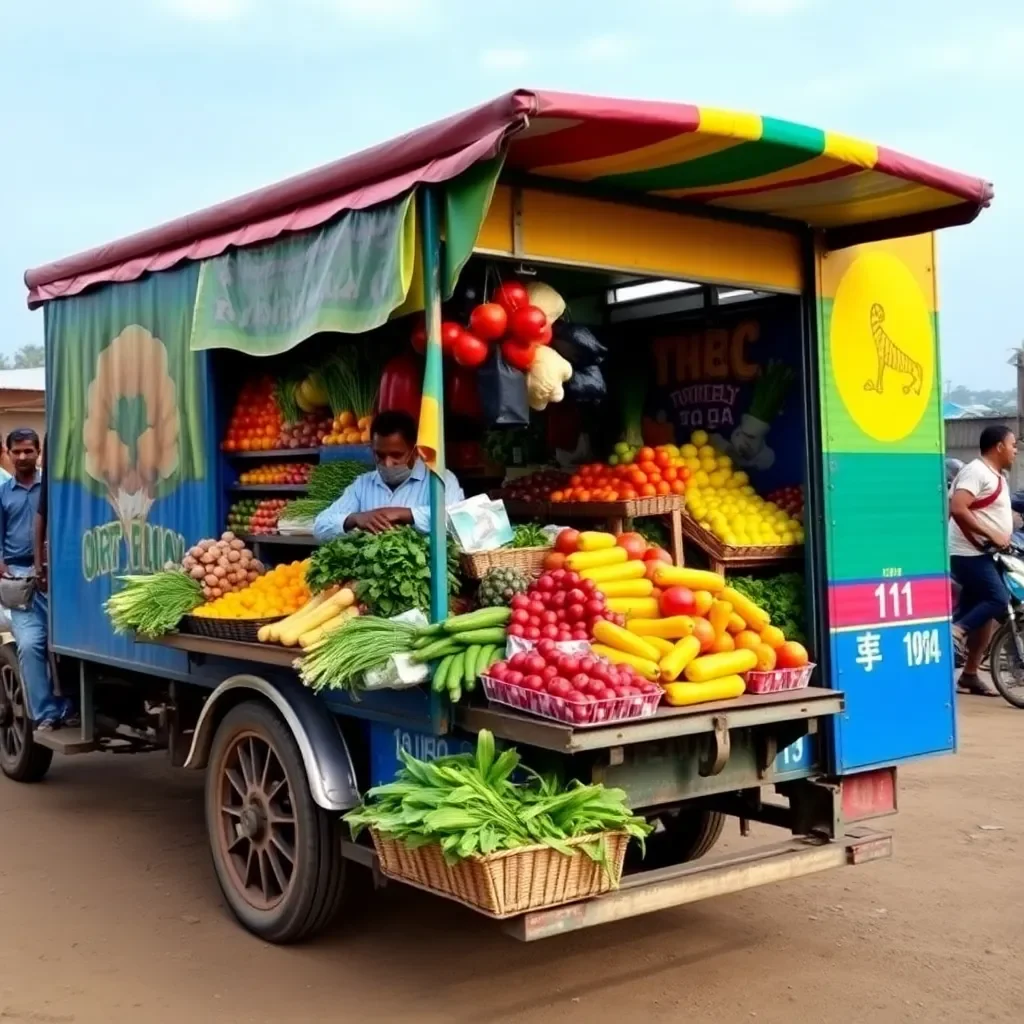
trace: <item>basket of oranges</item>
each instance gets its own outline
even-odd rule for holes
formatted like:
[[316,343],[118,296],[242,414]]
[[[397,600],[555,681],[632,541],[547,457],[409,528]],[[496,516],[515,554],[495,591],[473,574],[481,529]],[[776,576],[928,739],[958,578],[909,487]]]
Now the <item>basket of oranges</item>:
[[262,575],[250,585],[241,590],[230,593],[198,607],[181,621],[183,631],[219,639],[256,644],[260,627],[290,616],[310,600],[311,594],[305,580],[309,559],[279,565]]

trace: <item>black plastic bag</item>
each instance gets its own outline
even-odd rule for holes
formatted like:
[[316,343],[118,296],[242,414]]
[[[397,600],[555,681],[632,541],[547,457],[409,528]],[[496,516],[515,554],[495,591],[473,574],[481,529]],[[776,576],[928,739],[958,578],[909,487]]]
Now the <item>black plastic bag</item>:
[[564,386],[566,394],[578,402],[602,402],[607,396],[607,385],[601,369],[597,364],[576,369],[570,379]]
[[484,422],[487,427],[517,428],[529,425],[529,410],[526,375],[506,362],[501,353],[500,346],[495,343],[486,362],[479,370],[479,390]]
[[607,348],[600,343],[592,331],[586,326],[570,323],[560,320],[554,324],[551,347],[575,368],[599,365],[607,354]]

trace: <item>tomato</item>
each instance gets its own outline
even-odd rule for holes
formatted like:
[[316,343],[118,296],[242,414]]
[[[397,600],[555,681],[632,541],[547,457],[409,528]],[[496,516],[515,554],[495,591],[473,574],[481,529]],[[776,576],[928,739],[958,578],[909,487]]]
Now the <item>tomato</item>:
[[422,316],[413,328],[410,338],[412,347],[418,354],[422,355],[426,353],[427,337],[427,332],[425,323]]
[[551,324],[546,322],[544,326],[534,341],[538,344],[543,345],[549,345],[553,338],[553,330]]
[[456,344],[460,339],[465,331],[458,323],[450,321],[444,321],[441,326],[441,342],[443,352],[447,355],[451,354]]
[[642,560],[647,550],[647,542],[640,533],[631,532],[620,534],[616,539],[616,544],[626,550],[629,560]]
[[545,556],[543,563],[543,568],[548,571],[563,568],[567,555],[559,551],[554,551]]
[[648,462],[653,464],[656,454],[652,448],[646,446],[639,449],[637,453],[635,461],[638,463]]
[[486,361],[489,353],[489,349],[486,343],[467,331],[461,331],[459,338],[455,342],[451,353],[458,364],[465,367],[478,367]]
[[472,333],[485,341],[493,341],[502,337],[506,332],[508,321],[508,315],[504,307],[495,301],[476,306],[471,313],[469,323]]
[[663,617],[670,617],[680,615],[693,615],[696,610],[696,601],[693,593],[689,588],[681,586],[673,586],[664,590],[660,602],[660,610]]
[[509,318],[509,330],[516,339],[523,343],[533,343],[537,341],[547,324],[546,314],[539,307],[528,305],[515,310]]
[[643,557],[645,561],[663,562],[669,564],[673,564],[673,559],[671,554],[666,550],[659,546],[653,546],[648,548]]
[[524,372],[528,371],[533,363],[537,346],[533,344],[522,344],[512,340],[501,343],[502,356],[509,365]]
[[516,310],[529,304],[527,289],[519,281],[510,281],[499,285],[492,296],[492,302],[501,306],[508,315]]
[[578,548],[580,532],[574,529],[562,529],[557,536],[554,545],[555,550],[566,555],[572,554],[576,552]]
[[803,668],[809,664],[809,656],[805,647],[801,644],[794,641],[787,641],[781,645],[776,652],[777,668],[784,669]]

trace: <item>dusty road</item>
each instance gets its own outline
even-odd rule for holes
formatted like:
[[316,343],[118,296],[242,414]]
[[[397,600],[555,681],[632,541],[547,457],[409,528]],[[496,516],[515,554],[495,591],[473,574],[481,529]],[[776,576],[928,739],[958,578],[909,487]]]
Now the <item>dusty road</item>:
[[508,939],[467,911],[394,887],[376,896],[359,916],[309,948],[271,948],[244,934],[227,918],[209,868],[202,825],[200,778],[167,769],[160,758],[84,758],[56,763],[48,782],[34,788],[0,783],[0,1022],[158,1024],[188,1020],[232,1024],[369,1020],[550,1022],[693,1021],[845,1024],[926,1021],[1020,1021],[1024,1004],[1022,856],[1024,852],[1024,715],[995,700],[962,698],[961,756],[915,766],[902,774],[895,860],[752,892],[527,947]]

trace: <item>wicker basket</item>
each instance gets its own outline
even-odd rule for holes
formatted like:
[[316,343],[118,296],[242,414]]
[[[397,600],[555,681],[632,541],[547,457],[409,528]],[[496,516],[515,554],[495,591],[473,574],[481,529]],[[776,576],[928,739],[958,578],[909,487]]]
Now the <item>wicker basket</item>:
[[461,555],[461,565],[466,576],[472,579],[482,579],[489,570],[496,568],[514,568],[534,576],[539,576],[543,570],[543,561],[553,549],[549,545],[540,547],[501,548],[485,552]]
[[594,519],[598,520],[642,518],[665,515],[685,508],[685,497],[677,495],[660,495],[635,499],[597,502],[529,502],[513,499],[504,499],[507,514],[515,518],[530,517],[558,521],[580,519]]
[[181,632],[204,636],[215,639],[247,643],[257,643],[259,628],[282,620],[282,616],[258,619],[216,619],[190,615],[185,615],[179,625]]
[[746,566],[802,557],[804,550],[802,545],[782,546],[770,546],[758,545],[732,546],[726,545],[715,535],[702,527],[688,516],[684,516],[682,522],[684,535],[714,560],[727,565],[731,562],[739,563]]
[[388,877],[454,900],[494,918],[503,918],[601,895],[618,887],[629,837],[626,833],[612,832],[567,841],[569,846],[578,846],[600,839],[606,844],[608,870],[578,849],[569,857],[543,845],[532,846],[469,858],[448,866],[437,844],[410,850],[404,843],[371,830],[382,872]]

